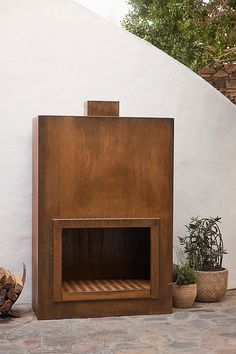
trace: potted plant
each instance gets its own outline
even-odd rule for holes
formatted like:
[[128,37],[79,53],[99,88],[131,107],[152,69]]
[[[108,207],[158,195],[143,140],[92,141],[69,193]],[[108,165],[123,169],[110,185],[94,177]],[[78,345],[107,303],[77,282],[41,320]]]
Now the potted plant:
[[181,245],[184,246],[184,251],[190,266],[194,268],[197,276],[197,295],[196,300],[203,302],[211,302],[220,301],[225,296],[227,288],[228,278],[228,271],[222,267],[223,255],[227,253],[223,245],[222,235],[219,226],[221,218],[220,217],[212,218],[214,217],[206,218],[192,217],[189,225],[186,225],[188,235],[184,237],[179,237]]
[[193,269],[186,263],[182,264],[179,265],[175,264],[174,263],[173,270],[173,303],[174,307],[188,308],[192,306],[195,300],[197,292],[196,279],[196,275]]

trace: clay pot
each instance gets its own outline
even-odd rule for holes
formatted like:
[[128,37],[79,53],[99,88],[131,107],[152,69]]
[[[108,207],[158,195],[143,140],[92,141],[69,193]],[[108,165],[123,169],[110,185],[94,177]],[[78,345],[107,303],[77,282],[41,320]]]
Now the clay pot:
[[197,276],[197,294],[196,301],[203,302],[216,302],[222,300],[222,299],[225,295],[227,290],[228,280],[228,272],[227,268],[219,271],[195,271]]
[[192,307],[193,304],[195,300],[197,292],[197,286],[196,284],[180,285],[173,283],[173,305],[174,307],[187,308]]

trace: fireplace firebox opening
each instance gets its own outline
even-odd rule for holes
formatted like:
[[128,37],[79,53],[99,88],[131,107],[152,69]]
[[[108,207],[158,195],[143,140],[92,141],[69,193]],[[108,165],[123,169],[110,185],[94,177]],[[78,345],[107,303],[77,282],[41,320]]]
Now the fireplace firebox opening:
[[156,275],[158,271],[157,253],[159,224],[158,219],[142,219],[90,220],[86,219],[82,220],[54,220],[54,290],[53,294],[54,301],[73,301],[103,299],[143,298],[158,297],[158,279]]

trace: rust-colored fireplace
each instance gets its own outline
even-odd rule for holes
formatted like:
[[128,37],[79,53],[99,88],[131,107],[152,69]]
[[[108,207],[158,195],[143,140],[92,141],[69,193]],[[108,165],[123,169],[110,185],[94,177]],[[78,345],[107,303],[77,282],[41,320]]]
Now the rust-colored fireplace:
[[119,118],[119,102],[101,102],[89,101],[87,117],[41,116],[34,119],[33,130],[33,307],[38,319],[47,319],[142,314],[170,313],[172,309],[171,294],[172,252],[172,205],[173,153],[173,120],[158,118]]

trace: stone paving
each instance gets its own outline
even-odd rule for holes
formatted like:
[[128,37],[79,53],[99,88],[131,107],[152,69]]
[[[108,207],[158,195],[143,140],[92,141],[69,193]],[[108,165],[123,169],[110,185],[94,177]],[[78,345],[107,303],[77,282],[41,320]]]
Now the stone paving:
[[73,353],[102,354],[140,354],[169,353],[206,354],[210,353],[221,354],[236,354],[236,290],[227,291],[225,299],[221,303],[204,304],[196,303],[192,309],[175,309],[172,315],[139,316],[87,319],[58,320],[54,321],[37,321],[29,306],[23,305],[14,306],[23,313],[21,318],[0,318],[0,354],[22,354],[61,353],[66,354]]

